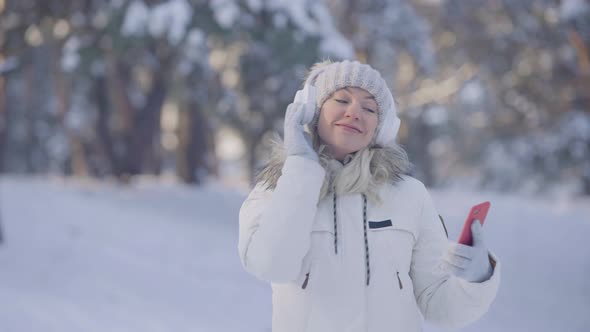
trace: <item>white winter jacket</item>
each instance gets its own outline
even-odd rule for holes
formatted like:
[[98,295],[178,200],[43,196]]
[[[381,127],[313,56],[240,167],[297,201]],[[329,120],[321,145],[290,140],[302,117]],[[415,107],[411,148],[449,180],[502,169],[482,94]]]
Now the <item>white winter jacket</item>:
[[450,275],[438,266],[447,245],[445,231],[427,191],[421,182],[408,176],[395,185],[382,185],[379,189],[382,205],[366,200],[362,194],[351,194],[335,197],[331,194],[318,203],[319,195],[325,172],[318,163],[298,156],[290,156],[286,160],[275,190],[265,190],[258,184],[244,202],[240,211],[239,252],[244,269],[258,278],[271,282],[273,307],[272,332],[404,332],[421,331],[422,318],[444,327],[460,327],[476,320],[485,313],[496,295],[500,279],[500,265],[496,257],[489,253],[495,266],[490,279],[480,283],[471,283]]

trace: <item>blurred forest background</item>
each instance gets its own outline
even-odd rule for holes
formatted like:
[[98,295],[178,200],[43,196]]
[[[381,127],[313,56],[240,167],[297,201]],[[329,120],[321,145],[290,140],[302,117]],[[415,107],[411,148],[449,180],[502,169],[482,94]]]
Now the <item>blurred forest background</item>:
[[379,69],[390,85],[399,105],[402,127],[398,138],[415,165],[415,175],[430,186],[460,186],[531,194],[590,195],[590,3],[585,0],[416,0],[412,1],[390,0],[211,0],[0,0],[0,174],[60,174],[128,182],[142,174],[168,175],[198,185],[212,178],[247,183],[266,158],[265,138],[274,131],[282,132],[283,116],[309,66],[318,60],[356,58]]

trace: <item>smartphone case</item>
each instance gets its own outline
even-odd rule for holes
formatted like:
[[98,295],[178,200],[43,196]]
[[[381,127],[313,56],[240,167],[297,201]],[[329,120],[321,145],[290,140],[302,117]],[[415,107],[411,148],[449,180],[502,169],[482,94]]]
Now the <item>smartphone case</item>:
[[489,201],[487,201],[473,206],[470,211],[464,224],[458,242],[462,244],[472,246],[472,238],[471,227],[472,221],[476,219],[480,221],[481,225],[483,226],[486,217],[491,204]]

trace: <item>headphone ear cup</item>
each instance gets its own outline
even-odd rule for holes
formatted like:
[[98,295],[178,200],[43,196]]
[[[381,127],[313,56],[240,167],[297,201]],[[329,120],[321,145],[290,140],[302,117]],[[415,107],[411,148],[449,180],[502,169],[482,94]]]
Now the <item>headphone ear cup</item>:
[[383,124],[380,129],[378,133],[376,138],[375,143],[381,146],[386,146],[394,144],[398,132],[400,127],[401,123],[400,119],[394,114],[393,115],[394,110],[390,110],[390,112],[386,112],[387,116],[383,121]]
[[312,122],[314,118],[316,111],[316,93],[317,95],[316,88],[310,84],[304,86],[303,93],[303,97],[305,101],[306,105],[305,109],[305,113],[303,121],[307,124]]
[[315,114],[316,108],[315,103],[313,104],[307,104],[305,108],[305,114],[303,118],[304,125],[305,124],[309,124],[313,121]]
[[294,100],[295,103],[300,103],[305,105],[303,109],[304,111],[303,119],[302,120],[303,124],[308,124],[312,122],[314,118],[316,111],[316,88],[310,84],[306,84],[302,90],[297,91]]

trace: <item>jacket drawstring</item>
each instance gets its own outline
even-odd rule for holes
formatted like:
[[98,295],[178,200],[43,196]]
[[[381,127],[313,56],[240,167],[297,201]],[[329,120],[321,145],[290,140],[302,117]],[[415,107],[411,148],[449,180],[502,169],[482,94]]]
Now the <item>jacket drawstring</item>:
[[[365,194],[362,194],[363,200],[363,219],[364,241],[365,251],[366,273],[366,285],[368,286],[370,283],[370,260],[368,240],[367,229],[367,199]],[[337,220],[337,198],[335,189],[334,187],[333,194],[333,205],[334,227],[334,246],[335,254],[338,255],[338,243]]]
[[366,268],[366,285],[368,286],[370,282],[370,265],[369,248],[368,244],[367,227],[367,219],[366,215],[367,205],[367,199],[365,194],[362,194],[363,200],[363,217],[364,239],[365,248]]
[[337,245],[338,234],[337,231],[337,216],[336,201],[337,203],[336,194],[335,188],[334,186],[333,193],[333,205],[334,225],[334,247],[336,256],[338,254]]

